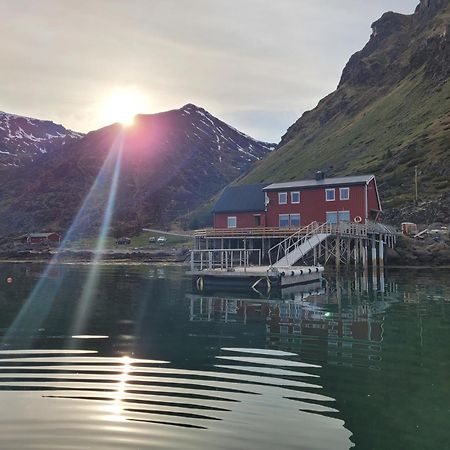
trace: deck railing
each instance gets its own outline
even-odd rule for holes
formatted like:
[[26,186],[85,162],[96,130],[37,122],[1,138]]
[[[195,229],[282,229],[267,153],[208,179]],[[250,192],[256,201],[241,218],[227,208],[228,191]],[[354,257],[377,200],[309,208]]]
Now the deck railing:
[[261,265],[261,249],[241,249],[213,249],[191,250],[191,271],[211,269],[233,270],[234,267],[249,267],[252,258],[257,265]]
[[329,224],[331,223],[321,224],[318,222],[313,222],[310,224],[301,228],[260,227],[248,228],[205,229],[195,230],[194,235],[197,238],[225,238],[260,237],[283,237],[288,238],[293,234],[308,234],[315,227],[319,225],[323,226],[327,226],[330,234],[334,234],[358,236],[366,236],[371,224],[351,223],[342,222],[338,224]]

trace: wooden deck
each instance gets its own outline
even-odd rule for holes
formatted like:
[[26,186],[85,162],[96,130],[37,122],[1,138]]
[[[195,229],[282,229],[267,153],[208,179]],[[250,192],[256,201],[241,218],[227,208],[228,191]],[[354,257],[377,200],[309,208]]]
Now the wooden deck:
[[210,238],[214,239],[227,238],[243,238],[247,237],[256,238],[287,238],[295,233],[304,234],[308,234],[320,225],[323,232],[333,235],[366,237],[370,234],[397,235],[401,234],[389,226],[379,223],[369,222],[365,224],[361,223],[347,223],[331,224],[329,223],[321,224],[314,222],[302,228],[257,227],[251,228],[233,228],[217,229],[211,228],[194,230],[194,238]]

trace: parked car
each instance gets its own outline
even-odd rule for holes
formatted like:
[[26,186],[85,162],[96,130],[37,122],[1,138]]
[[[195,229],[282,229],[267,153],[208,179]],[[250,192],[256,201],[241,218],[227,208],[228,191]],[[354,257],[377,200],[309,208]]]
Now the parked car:
[[157,243],[161,245],[164,245],[165,244],[167,240],[165,236],[159,236],[157,240]]
[[151,236],[153,237],[149,237],[149,243],[156,243],[157,240],[155,236]]
[[130,245],[131,243],[131,239],[127,237],[122,237],[118,239],[117,238],[116,243],[118,245]]

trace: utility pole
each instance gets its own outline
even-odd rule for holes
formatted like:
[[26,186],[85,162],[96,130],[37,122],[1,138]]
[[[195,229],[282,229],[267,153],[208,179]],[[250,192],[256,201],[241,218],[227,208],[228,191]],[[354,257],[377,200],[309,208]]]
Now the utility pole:
[[417,207],[418,201],[418,169],[416,164],[415,169],[415,204]]

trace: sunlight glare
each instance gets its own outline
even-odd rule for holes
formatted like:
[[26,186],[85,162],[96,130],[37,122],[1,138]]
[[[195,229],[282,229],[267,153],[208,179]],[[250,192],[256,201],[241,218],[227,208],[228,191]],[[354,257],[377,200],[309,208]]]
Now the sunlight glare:
[[129,126],[133,124],[135,116],[140,113],[145,113],[148,109],[146,98],[144,94],[135,89],[127,88],[117,89],[108,95],[103,102],[102,108],[103,110],[101,114],[104,122],[109,124],[118,122],[125,126]]

